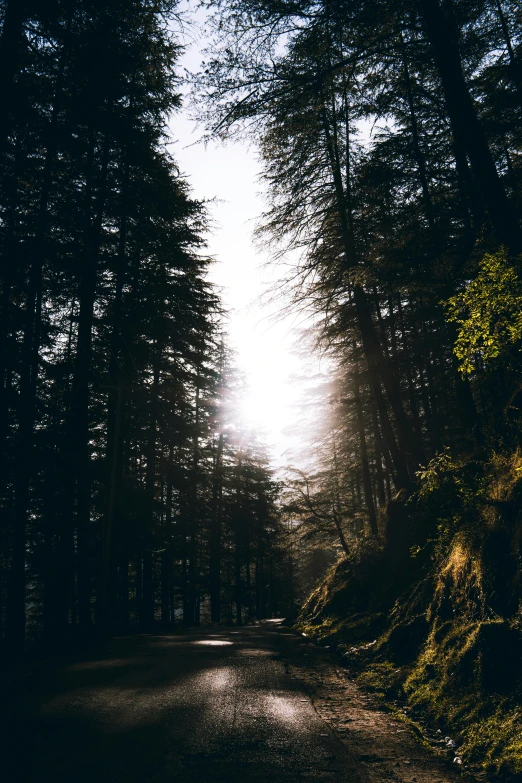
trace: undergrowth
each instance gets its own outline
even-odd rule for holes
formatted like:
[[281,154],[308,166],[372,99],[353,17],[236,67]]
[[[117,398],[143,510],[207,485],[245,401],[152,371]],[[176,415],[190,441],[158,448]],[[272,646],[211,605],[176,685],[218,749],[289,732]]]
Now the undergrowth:
[[455,739],[455,758],[502,780],[522,781],[522,514],[522,454],[491,454],[485,462],[454,462],[446,451],[436,459],[420,474],[419,489],[410,499],[398,498],[387,513],[394,525],[380,545],[364,541],[330,570],[322,584],[315,590],[301,610],[297,626],[302,633],[337,650],[361,684],[407,710],[409,715]]

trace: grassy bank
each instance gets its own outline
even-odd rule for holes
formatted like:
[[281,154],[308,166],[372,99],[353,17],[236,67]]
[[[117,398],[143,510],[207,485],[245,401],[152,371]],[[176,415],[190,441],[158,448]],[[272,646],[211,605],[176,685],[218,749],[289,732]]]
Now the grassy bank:
[[334,648],[363,684],[392,702],[402,704],[411,716],[456,740],[455,756],[466,765],[471,764],[502,780],[522,780],[522,616],[522,525],[521,521],[522,459],[519,453],[506,456],[490,455],[487,460],[455,464],[447,454],[433,461],[421,477],[420,488],[410,499],[398,498],[388,507],[382,544],[360,543],[349,556],[338,562],[304,605],[298,618],[297,629],[319,642]]

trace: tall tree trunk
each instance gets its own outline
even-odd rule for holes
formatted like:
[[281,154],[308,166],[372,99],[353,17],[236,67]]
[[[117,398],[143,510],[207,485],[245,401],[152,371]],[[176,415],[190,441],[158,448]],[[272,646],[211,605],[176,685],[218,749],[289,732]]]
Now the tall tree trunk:
[[358,284],[353,287],[353,296],[359,323],[364,351],[370,372],[379,378],[385,392],[396,422],[400,442],[402,442],[411,462],[413,469],[425,462],[425,456],[407,416],[402,401],[402,394],[398,380],[389,362],[385,359],[372,319],[367,295],[362,287]]
[[123,400],[123,388],[121,384],[113,387],[116,403],[114,413],[114,420],[107,446],[107,456],[110,460],[109,466],[107,507],[102,530],[102,548],[100,568],[100,575],[97,594],[97,623],[107,632],[113,624],[116,616],[116,584],[117,576],[115,572],[118,563],[114,546],[115,534],[115,518],[119,492],[121,457],[121,431]]
[[130,590],[129,567],[129,548],[126,531],[122,531],[120,535],[118,582],[118,603],[117,608],[118,628],[124,632],[128,629],[130,621]]
[[242,625],[242,590],[241,581],[242,553],[241,529],[242,519],[242,490],[241,486],[242,476],[242,456],[240,451],[238,459],[237,474],[238,479],[236,493],[236,499],[237,507],[235,516],[234,537],[235,594],[236,614],[236,625]]
[[374,538],[378,538],[378,529],[372,487],[371,473],[370,472],[366,439],[364,414],[360,392],[360,388],[359,371],[355,366],[353,370],[354,375],[353,386],[356,417],[362,468],[363,488],[368,518],[371,534]]
[[19,423],[17,443],[17,457],[15,469],[15,498],[11,558],[9,571],[6,614],[6,646],[10,655],[17,656],[23,652],[25,643],[25,572],[26,550],[26,530],[30,499],[30,484],[34,468],[33,437],[36,401],[36,369],[34,365],[34,334],[35,310],[41,310],[42,285],[41,268],[32,265],[26,304],[20,376],[19,415]]
[[508,25],[502,6],[501,0],[493,0],[497,11],[510,61],[510,68],[512,80],[516,88],[521,110],[522,108],[522,68],[516,56],[512,43]]
[[521,234],[513,207],[507,197],[499,175],[474,103],[465,80],[458,44],[456,28],[448,0],[441,6],[439,0],[418,0],[428,38],[432,46],[445,97],[447,108],[457,140],[467,152],[477,184],[498,238],[503,243],[513,252],[519,252],[522,246]]
[[[419,449],[414,433],[403,406],[400,386],[391,366],[384,354],[372,317],[369,299],[361,283],[354,283],[352,290],[356,316],[364,352],[369,371],[375,373],[382,383],[395,418],[400,440],[408,451],[412,462],[416,467],[425,461],[424,454]],[[323,126],[335,190],[341,231],[344,246],[345,262],[348,268],[355,268],[357,261],[354,233],[350,229],[348,216],[352,211],[351,205],[347,200],[342,178],[338,146],[336,142],[337,132],[332,134],[326,108],[322,110]],[[347,161],[347,176],[349,176],[350,165]],[[334,131],[337,125],[333,122]]]
[[140,552],[136,558],[135,575],[135,626],[140,629],[141,621],[141,616],[143,605],[143,560]]
[[[164,548],[161,557],[161,620],[163,625],[168,625],[170,622],[170,600],[172,589],[172,566],[173,558],[172,535],[173,531],[172,506],[173,501],[172,482],[170,475],[167,478],[167,482],[165,504],[165,537]],[[171,443],[169,450],[169,468],[171,468],[173,459],[173,447]]]
[[18,183],[23,170],[21,149],[18,139],[14,151],[13,170],[9,173],[5,172],[3,178],[4,182],[5,234],[0,259],[0,265],[2,272],[2,291],[0,309],[0,474],[5,480],[6,474],[8,451],[7,436],[8,438],[10,399],[13,393],[12,384],[12,370],[17,349],[15,336],[12,332],[11,310],[12,306],[11,297],[16,270],[22,267],[21,254],[17,247],[16,236],[16,226],[19,216],[20,207],[19,203],[20,197]]
[[86,212],[85,249],[81,263],[79,293],[79,320],[69,414],[68,437],[70,466],[72,470],[71,483],[72,494],[69,506],[73,519],[74,493],[75,488],[76,510],[78,614],[80,626],[85,630],[91,625],[91,585],[89,561],[90,553],[91,471],[89,439],[90,435],[89,412],[94,314],[94,309],[98,276],[98,260],[102,238],[102,229],[107,187],[107,174],[109,155],[109,139],[107,134],[103,140],[102,157],[99,175],[99,189],[93,207],[94,139],[90,132],[88,159],[86,175]]
[[385,458],[389,454],[391,460],[391,464],[388,468],[393,478],[396,489],[405,489],[411,487],[411,480],[408,471],[408,465],[404,455],[399,448],[397,442],[389,416],[385,400],[380,383],[373,373],[370,373],[370,382],[373,395],[376,403],[383,436],[384,454]]
[[[43,269],[46,253],[47,216],[51,189],[53,168],[57,150],[56,128],[60,108],[63,79],[65,50],[61,57],[49,127],[36,224],[25,306],[24,327],[20,366],[19,425],[15,467],[15,499],[13,527],[12,553],[9,574],[6,623],[7,646],[13,655],[19,654],[23,649],[25,641],[25,555],[27,518],[30,500],[30,485],[34,464],[34,444],[33,439],[36,410],[36,399],[40,352],[43,285]],[[7,318],[8,299],[4,303]],[[9,289],[3,292],[9,298]]]
[[129,166],[126,154],[122,184],[122,213],[120,219],[118,252],[116,262],[116,281],[112,318],[112,326],[109,347],[110,354],[109,358],[107,396],[107,443],[105,459],[108,490],[107,502],[102,531],[102,552],[97,597],[97,623],[108,629],[116,617],[116,573],[118,558],[113,546],[116,510],[118,506],[122,456],[121,439],[123,408],[123,390],[121,366],[121,343],[123,290],[127,261],[126,252],[128,221],[127,211],[125,206],[129,179]]
[[199,588],[197,576],[198,542],[198,511],[197,507],[199,474],[199,455],[201,387],[200,366],[200,358],[198,358],[196,377],[196,391],[194,411],[194,430],[192,452],[192,460],[190,494],[189,521],[189,552],[188,575],[188,592],[190,625],[198,624],[197,611],[198,592]]
[[429,188],[427,171],[425,158],[421,149],[420,138],[411,79],[408,64],[406,48],[402,31],[399,34],[401,50],[403,61],[403,67],[407,98],[410,117],[410,128],[414,155],[417,165],[422,194],[426,216],[430,230],[433,230],[435,226],[435,220],[433,204]]
[[27,8],[27,0],[7,0],[5,10],[0,43],[0,72],[2,76],[0,83],[0,104],[2,108],[0,115],[0,160],[4,159],[8,144],[9,135],[15,123],[16,103],[20,96],[20,90],[17,86],[17,78],[23,62],[24,51],[27,46],[27,41],[24,31],[24,24],[26,20]]
[[[399,295],[398,300],[398,316],[400,335],[402,340],[403,358],[404,369],[408,387],[409,405],[414,425],[414,430],[418,443],[419,449],[422,449],[422,436],[418,406],[417,397],[417,391],[414,379],[413,373],[412,350],[409,344],[405,321],[401,299]],[[392,319],[391,327],[394,331],[395,325]]]
[[384,482],[384,474],[382,464],[383,457],[385,458],[381,434],[378,421],[378,414],[373,391],[370,387],[370,409],[375,448],[376,475],[377,485],[377,494],[379,507],[384,507],[386,503],[386,498]]
[[223,432],[220,432],[215,460],[211,520],[210,549],[210,587],[211,621],[219,623],[221,619],[221,517],[223,482],[223,472],[222,468],[224,440]]
[[[235,536],[235,594],[236,616],[236,625],[242,625],[242,597],[241,574],[241,549],[240,534],[238,529],[236,529]],[[239,526],[239,521],[236,522],[237,526]]]
[[257,619],[262,619],[264,615],[262,607],[263,606],[262,597],[262,558],[258,555],[255,562],[255,611]]
[[181,547],[182,561],[181,582],[183,625],[187,627],[191,626],[193,621],[190,610],[191,605],[190,596],[190,588],[188,576],[188,568],[189,548],[187,544],[190,530],[187,520],[187,515],[185,512],[180,521],[181,535]]
[[[334,435],[333,442],[333,476],[335,489],[332,507],[332,516],[341,547],[347,556],[350,552],[346,539],[342,525],[342,516],[341,509],[339,471],[336,442]],[[355,376],[358,370],[354,370]],[[357,400],[355,404],[357,405]]]
[[144,544],[143,559],[143,603],[141,617],[141,626],[144,631],[149,631],[153,628],[155,616],[155,609],[153,575],[153,564],[156,485],[156,465],[157,427],[159,392],[160,368],[162,353],[162,347],[157,340],[153,352],[152,369],[153,379],[151,392],[147,452],[146,480],[145,487],[148,507],[147,516],[147,526]]

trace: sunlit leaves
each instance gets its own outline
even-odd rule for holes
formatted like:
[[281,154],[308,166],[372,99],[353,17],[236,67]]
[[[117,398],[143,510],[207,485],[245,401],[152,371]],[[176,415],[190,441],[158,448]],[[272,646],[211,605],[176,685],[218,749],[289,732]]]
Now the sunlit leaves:
[[463,291],[450,298],[446,304],[447,319],[458,324],[458,334],[453,351],[460,362],[459,369],[464,376],[469,375],[478,369],[496,359],[522,338],[522,282],[513,267],[509,265],[505,250],[501,249],[496,254],[486,254],[480,263],[477,277],[467,285]]

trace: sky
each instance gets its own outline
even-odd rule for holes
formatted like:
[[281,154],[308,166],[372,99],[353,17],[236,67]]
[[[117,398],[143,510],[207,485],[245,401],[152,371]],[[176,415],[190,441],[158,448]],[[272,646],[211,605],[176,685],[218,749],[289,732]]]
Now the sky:
[[[278,314],[278,306],[259,300],[264,291],[277,280],[279,272],[273,267],[267,269],[268,254],[254,246],[252,235],[256,219],[263,210],[263,200],[258,179],[260,168],[256,148],[241,142],[200,144],[204,129],[191,120],[189,106],[185,107],[172,118],[170,127],[173,139],[172,153],[198,199],[217,200],[208,206],[214,227],[208,238],[209,252],[216,260],[209,275],[211,280],[221,288],[224,305],[229,310],[228,331],[231,346],[235,350],[237,368],[245,374],[249,388],[238,413],[247,429],[252,427],[264,434],[275,465],[283,465],[288,457],[287,450],[294,445],[298,418],[299,386],[292,378],[303,373],[303,365],[295,350],[299,329],[304,317],[296,314],[281,318]],[[201,60],[202,39],[194,41],[193,31],[186,39],[186,49],[179,66],[193,72],[197,70]]]

